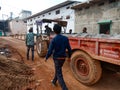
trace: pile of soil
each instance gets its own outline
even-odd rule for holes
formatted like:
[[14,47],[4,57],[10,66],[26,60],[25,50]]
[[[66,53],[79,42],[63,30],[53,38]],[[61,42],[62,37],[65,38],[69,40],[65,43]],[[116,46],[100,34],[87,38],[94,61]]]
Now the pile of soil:
[[2,55],[0,55],[0,83],[1,81],[0,86],[0,90],[23,90],[23,88],[27,88],[27,86],[29,86],[35,81],[34,76],[34,74],[32,68],[27,66],[27,65],[22,62],[14,61],[16,60],[9,59],[6,57]]

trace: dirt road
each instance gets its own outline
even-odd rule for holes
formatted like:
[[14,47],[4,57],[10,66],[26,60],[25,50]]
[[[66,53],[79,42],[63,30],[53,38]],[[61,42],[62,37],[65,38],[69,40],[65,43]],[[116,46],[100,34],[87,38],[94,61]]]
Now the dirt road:
[[[59,83],[57,87],[53,87],[50,82],[53,77],[54,73],[54,67],[53,62],[51,58],[46,62],[45,63],[44,58],[40,58],[37,54],[35,50],[35,59],[34,63],[32,60],[26,60],[26,48],[25,43],[24,41],[9,37],[0,37],[0,43],[3,43],[8,44],[17,49],[22,56],[24,61],[24,63],[25,63],[33,68],[35,72],[35,76],[37,80],[35,81],[39,82],[39,84],[36,89],[37,90],[61,90],[60,85],[59,87]],[[70,69],[69,62],[65,62],[65,63],[63,67],[63,73],[65,81],[69,89],[70,90],[120,90],[120,74],[113,73],[109,71],[105,70],[103,70],[103,74],[99,82],[92,86],[86,86],[77,81],[74,77]]]

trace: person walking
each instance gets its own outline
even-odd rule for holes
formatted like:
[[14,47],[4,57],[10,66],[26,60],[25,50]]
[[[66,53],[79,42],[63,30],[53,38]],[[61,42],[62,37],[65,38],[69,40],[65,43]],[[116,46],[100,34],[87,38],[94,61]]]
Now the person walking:
[[32,61],[34,61],[34,37],[33,28],[31,28],[30,27],[29,32],[30,33],[26,34],[26,40],[27,52],[27,60],[29,60],[29,53],[31,49],[32,55]]
[[61,32],[61,26],[57,24],[55,24],[53,28],[54,31],[56,35],[52,40],[50,43],[48,51],[46,55],[45,61],[47,61],[49,57],[53,54],[53,58],[55,69],[55,74],[53,80],[51,82],[55,87],[56,85],[57,79],[62,89],[63,90],[68,90],[68,89],[65,83],[62,72],[62,67],[65,61],[66,55],[67,57],[66,52],[66,48],[68,51],[68,58],[70,58],[71,54],[71,49],[68,38],[67,37],[60,34]]

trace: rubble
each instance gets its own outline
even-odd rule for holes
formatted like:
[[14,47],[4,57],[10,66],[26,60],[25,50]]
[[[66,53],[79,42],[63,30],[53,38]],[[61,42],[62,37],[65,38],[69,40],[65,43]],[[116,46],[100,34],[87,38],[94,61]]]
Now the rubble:
[[27,66],[23,61],[23,58],[21,54],[14,48],[8,45],[4,45],[0,44],[0,83],[1,81],[0,86],[0,90],[23,90],[24,87],[24,89],[25,90],[26,90],[25,88],[29,88],[26,86],[30,86],[32,82],[33,83],[35,81],[34,74],[32,68]]
[[25,64],[21,62],[19,62],[12,60],[8,59],[5,57],[1,55],[0,56],[0,83],[1,81],[0,86],[0,90],[22,90],[23,87],[27,86],[32,82],[34,82],[34,74],[31,68],[29,67]]
[[114,36],[109,39],[120,39],[120,34],[114,34],[116,35],[112,35]]
[[120,39],[120,34],[111,35],[107,34],[95,34],[83,33],[77,33],[79,34],[70,35],[73,37],[77,37],[90,38],[100,38],[113,39]]
[[5,44],[5,45],[0,43],[0,55],[2,55],[8,58],[8,59],[17,60],[15,61],[20,61],[21,62],[22,61],[23,63],[23,57],[22,56],[16,49],[12,47],[7,44]]

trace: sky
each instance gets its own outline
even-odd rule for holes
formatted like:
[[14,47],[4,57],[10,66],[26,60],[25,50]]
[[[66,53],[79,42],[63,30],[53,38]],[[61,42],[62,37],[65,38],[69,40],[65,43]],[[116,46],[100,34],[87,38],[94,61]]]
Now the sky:
[[[6,20],[4,19],[6,19],[10,16],[10,12],[13,12],[13,17],[17,17],[22,10],[28,10],[32,12],[32,14],[35,14],[44,10],[58,4],[63,2],[68,0],[0,0],[0,4],[1,8],[0,13],[0,19]],[[76,0],[74,1],[79,1],[84,2],[88,0]]]

